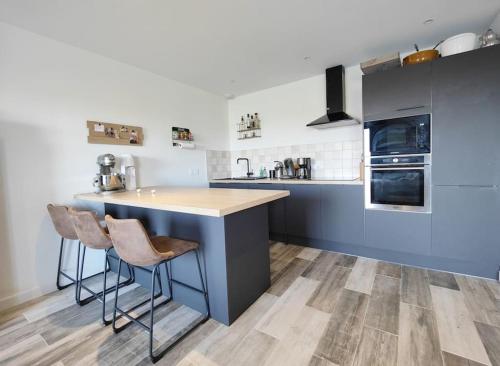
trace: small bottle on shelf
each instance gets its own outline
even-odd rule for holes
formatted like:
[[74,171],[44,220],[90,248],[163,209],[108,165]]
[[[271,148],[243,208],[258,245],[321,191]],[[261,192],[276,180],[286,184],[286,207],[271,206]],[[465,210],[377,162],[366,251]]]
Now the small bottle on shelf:
[[256,128],[260,128],[260,119],[257,112],[256,114],[255,112],[255,126]]
[[251,125],[250,114],[247,114],[246,123],[246,128],[249,129]]
[[244,116],[242,116],[241,119],[240,123],[238,127],[238,131],[242,131],[245,127],[245,123]]

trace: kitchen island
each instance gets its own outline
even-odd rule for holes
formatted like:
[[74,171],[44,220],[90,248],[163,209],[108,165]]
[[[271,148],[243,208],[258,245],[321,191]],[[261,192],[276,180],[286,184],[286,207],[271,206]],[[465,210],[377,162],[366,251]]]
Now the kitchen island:
[[[267,203],[290,196],[288,190],[246,190],[236,189],[147,187],[139,191],[119,192],[110,194],[88,193],[75,195],[75,199],[104,203],[106,213],[116,218],[137,218],[145,225],[146,229],[157,235],[166,235],[200,242],[204,275],[209,294],[211,317],[227,325],[237,319],[270,285],[269,231]],[[193,256],[187,255],[172,261],[172,273],[174,278],[199,288]],[[174,285],[173,293],[175,301],[202,311],[204,307],[202,298],[194,291]],[[149,282],[146,277],[142,278],[140,271],[136,271],[138,282],[147,286]],[[165,294],[169,291],[164,280]]]

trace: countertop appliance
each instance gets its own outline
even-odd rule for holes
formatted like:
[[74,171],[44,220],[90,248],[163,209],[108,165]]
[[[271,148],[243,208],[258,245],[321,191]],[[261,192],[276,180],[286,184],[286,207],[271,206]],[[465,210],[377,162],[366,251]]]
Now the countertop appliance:
[[300,179],[305,179],[310,180],[311,178],[311,158],[298,158],[297,160],[297,164],[299,168],[297,172],[297,178]]
[[125,181],[124,177],[122,174],[115,172],[115,168],[116,162],[115,156],[111,154],[104,154],[98,156],[97,161],[99,168],[99,172],[94,179],[93,184],[97,192],[108,192],[112,191],[123,190],[125,187],[124,181]]
[[124,154],[120,156],[120,172],[124,178],[124,182],[126,190],[136,190],[137,186],[136,175],[135,162],[133,156],[130,154]]
[[284,173],[286,173],[281,176],[282,179],[291,179],[295,178],[295,166],[292,158],[288,158],[284,160],[284,165],[285,171]]
[[364,122],[364,139],[366,162],[372,156],[426,154],[431,152],[431,114],[423,114],[412,116]]
[[306,126],[317,128],[326,128],[342,126],[359,124],[360,122],[347,114],[345,111],[344,74],[344,68],[341,64],[327,69],[325,73],[326,75],[326,114],[311,122]]
[[282,162],[280,161],[273,161],[276,163],[274,168],[275,174],[275,178],[281,178],[284,174],[284,166]]
[[365,162],[365,209],[375,209],[420,212],[431,213],[431,114],[425,114],[412,116],[365,122],[364,126]]

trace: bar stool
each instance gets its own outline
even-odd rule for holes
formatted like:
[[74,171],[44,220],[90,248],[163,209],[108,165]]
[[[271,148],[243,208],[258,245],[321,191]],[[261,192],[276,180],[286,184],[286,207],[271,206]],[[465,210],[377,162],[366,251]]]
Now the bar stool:
[[[76,278],[72,277],[61,269],[63,251],[65,240],[79,240],[68,212],[68,206],[49,204],[48,203],[47,208],[48,211],[56,231],[61,237],[59,253],[57,276],[56,284],[59,291],[60,290],[77,283],[80,254],[80,241],[78,244],[78,248],[76,272]],[[60,280],[61,275],[62,276],[70,280],[71,282],[65,285],[61,285]],[[75,301],[77,297],[77,291],[75,287]]]
[[[72,220],[76,234],[83,245],[83,253],[77,278],[77,303],[84,305],[95,299],[102,302],[102,321],[104,325],[110,324],[112,320],[105,320],[105,314],[106,294],[115,290],[114,285],[107,289],[107,274],[110,270],[109,257],[119,260],[120,259],[110,254],[110,250],[113,246],[111,239],[107,231],[101,224],[96,214],[90,211],[79,211],[69,208],[68,213]],[[104,267],[102,272],[103,276],[103,289],[99,292],[95,292],[83,283],[84,261],[85,253],[87,247],[98,250],[104,250],[105,254],[104,259]],[[126,286],[135,281],[134,271],[128,265],[129,278],[125,281],[118,285],[121,287]],[[82,288],[92,295],[82,300],[81,295]]]
[[[149,353],[150,359],[154,363],[198,326],[207,320],[210,315],[208,296],[202,274],[199,257],[199,246],[196,242],[161,236],[149,237],[143,225],[137,219],[115,219],[106,214],[105,219],[115,250],[119,256],[118,277],[121,271],[121,265],[123,261],[138,268],[151,272],[151,284],[150,307],[149,311],[136,318],[131,316],[125,311],[118,307],[118,292],[119,286],[117,281],[113,316],[113,331],[118,333],[133,322],[145,329],[149,334]],[[169,298],[161,306],[172,300],[172,282],[178,284],[200,293],[205,297],[206,314],[178,339],[156,355],[153,354],[154,310],[160,305],[154,305],[156,280],[159,269],[163,263],[168,278]],[[167,263],[180,256],[190,252],[195,253],[201,288],[200,289],[176,280],[171,277]],[[116,327],[116,312],[131,321],[119,328]],[[142,323],[139,318],[149,313],[149,325]],[[152,271],[143,266],[153,266]]]

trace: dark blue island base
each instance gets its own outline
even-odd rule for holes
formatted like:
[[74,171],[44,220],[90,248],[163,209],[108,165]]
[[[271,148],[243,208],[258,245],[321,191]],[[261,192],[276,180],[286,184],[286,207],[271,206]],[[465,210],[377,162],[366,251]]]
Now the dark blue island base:
[[[229,326],[235,320],[270,287],[270,270],[268,208],[267,204],[261,205],[221,217],[217,217],[189,214],[105,203],[105,212],[116,218],[138,218],[153,235],[164,235],[196,241],[200,243],[202,267],[209,295],[211,318]],[[189,254],[172,260],[172,277],[200,289],[194,254]],[[173,284],[173,300],[204,312],[204,304],[202,296],[192,290]],[[146,287],[150,287],[150,275],[138,269],[136,273],[136,281]],[[163,292],[168,295],[165,269],[161,268]]]

